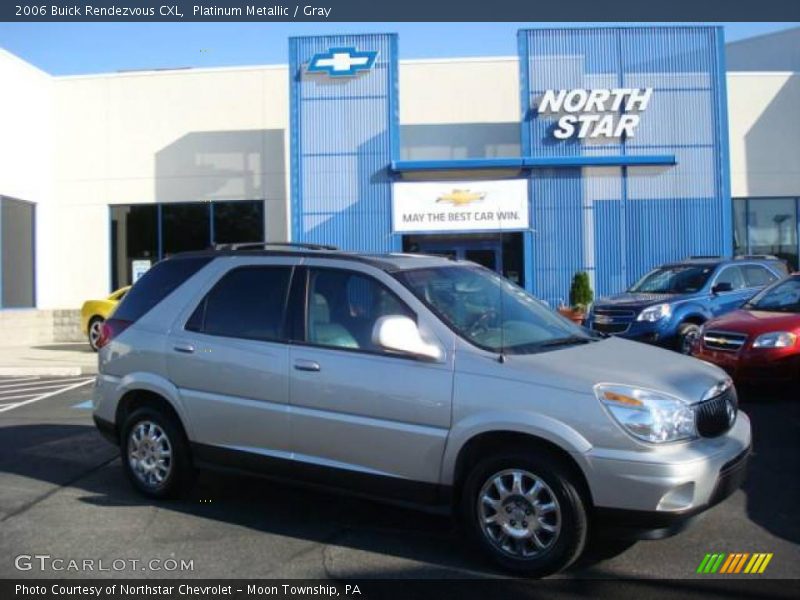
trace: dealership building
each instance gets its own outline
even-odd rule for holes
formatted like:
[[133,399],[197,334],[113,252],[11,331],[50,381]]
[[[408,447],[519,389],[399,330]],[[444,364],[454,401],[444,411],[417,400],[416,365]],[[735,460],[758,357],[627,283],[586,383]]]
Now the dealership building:
[[0,263],[0,325],[18,339],[66,339],[80,303],[132,282],[158,260],[176,253],[222,243],[259,241],[319,243],[362,252],[434,252],[470,260],[492,267],[554,305],[566,301],[573,273],[587,271],[597,295],[619,292],[657,264],[691,255],[775,254],[798,266],[800,181],[800,28],[726,44],[721,27],[603,27],[520,30],[516,56],[458,59],[402,60],[402,39],[390,34],[290,38],[288,65],[142,71],[55,77],[0,49]]

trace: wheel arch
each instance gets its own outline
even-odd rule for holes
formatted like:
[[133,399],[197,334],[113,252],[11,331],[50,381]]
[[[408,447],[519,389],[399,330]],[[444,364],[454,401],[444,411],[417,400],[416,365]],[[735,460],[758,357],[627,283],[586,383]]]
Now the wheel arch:
[[571,473],[589,506],[593,505],[591,490],[583,468],[574,455],[552,440],[532,433],[508,429],[487,430],[473,435],[459,448],[452,467],[452,499],[455,507],[460,501],[461,491],[471,468],[483,458],[492,454],[507,451],[522,450],[550,456]]
[[115,416],[115,421],[118,435],[121,434],[123,425],[130,414],[141,408],[150,408],[164,413],[174,420],[184,437],[184,440],[188,445],[189,441],[187,430],[184,421],[178,412],[169,400],[162,395],[151,390],[139,388],[129,390],[122,395],[117,405]]

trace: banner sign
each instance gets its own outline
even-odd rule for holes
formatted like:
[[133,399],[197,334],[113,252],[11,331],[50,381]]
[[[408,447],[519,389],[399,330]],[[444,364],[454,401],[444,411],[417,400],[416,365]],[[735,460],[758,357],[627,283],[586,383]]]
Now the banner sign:
[[506,180],[457,182],[397,182],[393,184],[392,212],[393,216],[393,231],[397,233],[413,233],[495,231],[517,231],[529,228],[528,179],[510,179]]

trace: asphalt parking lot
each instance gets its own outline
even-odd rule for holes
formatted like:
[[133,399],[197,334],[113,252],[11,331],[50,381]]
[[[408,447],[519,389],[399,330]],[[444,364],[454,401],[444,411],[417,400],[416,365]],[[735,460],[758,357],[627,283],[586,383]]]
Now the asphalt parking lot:
[[[186,500],[153,503],[134,493],[122,475],[117,449],[97,434],[90,419],[91,380],[83,379],[0,379],[0,549],[0,578],[89,576],[231,578],[435,578],[496,577],[502,575],[462,541],[448,518],[251,478],[203,474]],[[675,578],[698,577],[694,572],[707,552],[769,552],[775,554],[762,578],[800,578],[800,398],[775,392],[746,398],[743,407],[753,419],[754,454],[747,484],[685,532],[666,540],[625,544],[596,539],[586,557],[561,576],[576,578],[646,577]],[[15,557],[22,555],[49,555],[53,558],[102,560],[107,567],[118,558],[128,561],[123,569],[103,572],[41,571],[35,563],[27,572],[15,568]],[[168,559],[192,561],[191,570],[165,571]],[[160,559],[161,570],[141,566],[152,559]]]

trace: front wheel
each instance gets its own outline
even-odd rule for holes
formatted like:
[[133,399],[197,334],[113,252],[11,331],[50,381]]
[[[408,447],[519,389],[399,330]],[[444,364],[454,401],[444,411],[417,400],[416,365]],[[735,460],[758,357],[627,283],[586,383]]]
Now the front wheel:
[[681,353],[685,355],[691,354],[692,348],[696,341],[699,339],[701,331],[701,326],[694,323],[682,323],[678,329],[677,338],[677,350]]
[[536,449],[529,452],[501,454],[483,460],[474,467],[466,480],[462,502],[462,512],[469,530],[480,546],[494,561],[504,568],[528,576],[539,577],[558,572],[573,563],[584,550],[588,529],[586,507],[573,476],[567,468],[548,454],[536,456]]

